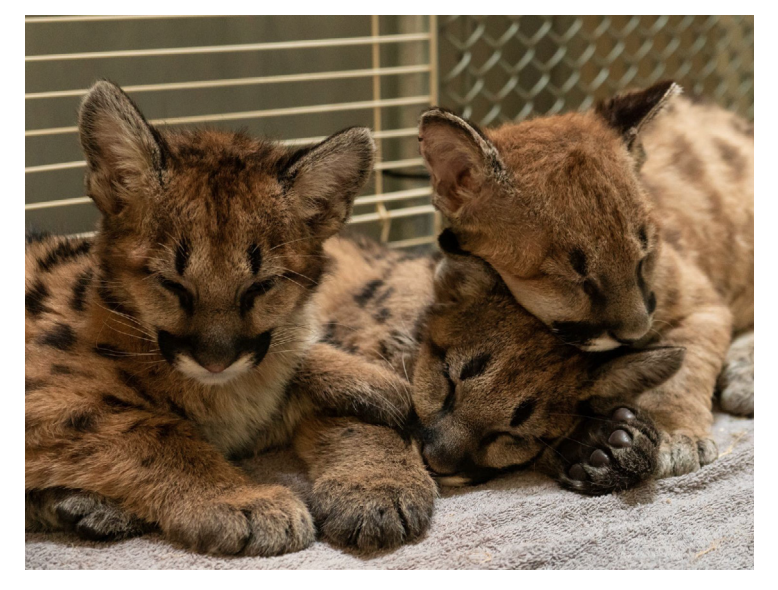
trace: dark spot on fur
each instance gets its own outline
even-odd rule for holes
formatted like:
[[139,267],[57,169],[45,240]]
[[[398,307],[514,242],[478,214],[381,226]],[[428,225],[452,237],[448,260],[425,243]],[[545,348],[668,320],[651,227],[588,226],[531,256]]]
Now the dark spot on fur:
[[378,306],[382,305],[394,292],[394,287],[391,286],[375,299],[375,305]]
[[176,423],[169,422],[157,425],[155,429],[158,439],[164,439],[168,438],[176,431]]
[[689,142],[684,137],[677,137],[675,140],[675,146],[673,160],[682,174],[690,181],[699,182],[704,174],[704,168],[702,162],[693,150]]
[[95,416],[92,412],[83,410],[73,412],[66,420],[65,425],[66,427],[82,433],[94,431],[97,425]]
[[74,311],[81,312],[85,310],[85,298],[87,289],[92,279],[93,273],[91,269],[88,269],[78,276],[73,286],[70,306]]
[[171,400],[167,400],[171,411],[179,417],[188,421],[189,417],[185,409],[175,402]]
[[651,291],[648,296],[646,303],[646,307],[648,314],[652,314],[656,309],[657,302],[655,292]]
[[120,398],[112,394],[103,394],[102,399],[103,404],[107,406],[112,411],[117,412],[131,410],[139,410],[144,408]]
[[48,289],[40,280],[36,280],[30,289],[25,293],[25,309],[32,317],[36,317],[48,309],[44,301],[51,295]]
[[74,374],[74,370],[70,367],[66,365],[58,364],[54,364],[51,368],[51,374],[56,375],[69,375]]
[[48,384],[44,380],[40,379],[33,379],[25,377],[25,393],[27,393],[38,390],[46,386]]
[[140,379],[139,379],[125,370],[118,370],[118,376],[122,383],[135,392],[141,398],[152,406],[156,405],[156,400],[147,392]]
[[41,344],[55,348],[59,350],[68,351],[73,347],[77,340],[76,335],[72,328],[68,325],[63,323],[57,323],[51,330],[41,335],[39,341]]
[[476,377],[482,374],[486,369],[491,359],[490,353],[483,353],[472,358],[465,364],[460,373],[460,380],[462,381]]
[[89,252],[92,242],[85,240],[78,241],[68,240],[60,243],[43,258],[38,261],[39,267],[43,272],[49,272],[56,266],[76,258]]
[[150,456],[143,457],[140,462],[141,467],[144,468],[149,468],[155,463],[156,459],[157,458],[153,455],[148,455]]
[[746,160],[740,152],[737,147],[721,139],[716,138],[714,142],[722,159],[729,166],[733,178],[738,179],[742,178],[746,170]]
[[259,271],[261,267],[263,258],[260,248],[257,244],[251,244],[248,249],[247,253],[248,255],[249,263],[252,274],[256,275]]
[[374,321],[380,324],[384,323],[392,316],[391,311],[387,308],[381,308],[377,313],[373,315]]
[[175,269],[179,276],[183,276],[191,254],[190,247],[188,241],[184,238],[177,245],[175,253]]
[[649,244],[648,239],[647,230],[645,226],[641,226],[638,231],[638,238],[640,242],[643,249],[646,250]]
[[381,279],[374,279],[365,285],[362,291],[354,296],[355,301],[359,307],[364,307],[370,299],[372,299],[378,289],[384,285],[384,281]]
[[323,334],[320,339],[320,342],[326,343],[334,346],[339,347],[341,343],[336,337],[335,335],[337,327],[337,322],[331,321],[326,325],[325,330]]
[[580,275],[585,277],[588,272],[588,263],[587,258],[585,254],[582,250],[575,248],[569,255],[569,259],[572,266],[575,271]]
[[536,407],[536,402],[533,400],[524,400],[515,408],[512,417],[510,424],[512,428],[515,428],[527,421],[534,412]]

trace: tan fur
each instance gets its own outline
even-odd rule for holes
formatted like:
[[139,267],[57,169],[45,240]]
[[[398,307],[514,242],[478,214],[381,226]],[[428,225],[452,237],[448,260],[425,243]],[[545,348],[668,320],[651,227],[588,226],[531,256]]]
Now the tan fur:
[[[485,259],[500,273],[518,301],[564,339],[587,350],[604,350],[625,342],[647,347],[658,343],[686,348],[685,364],[670,381],[640,397],[639,406],[649,411],[665,434],[657,474],[672,475],[700,467],[694,449],[707,440],[711,421],[711,397],[734,332],[753,330],[753,128],[734,115],[712,105],[693,104],[687,98],[672,98],[673,86],[664,83],[643,92],[620,96],[589,112],[546,117],[481,132],[453,115],[434,111],[422,117],[421,145],[436,187],[435,204],[447,213],[460,247]],[[445,136],[449,152],[464,153],[463,160],[439,159],[437,147]],[[665,111],[647,126],[641,116],[650,108],[649,119],[666,103]],[[454,178],[453,185],[441,185],[441,178]],[[730,404],[728,408],[749,407],[749,403]],[[679,446],[688,459],[677,460]]]
[[[323,242],[342,227],[371,168],[374,146],[367,129],[350,129],[299,152],[238,134],[210,131],[158,134],[117,86],[99,82],[85,99],[80,114],[82,141],[89,166],[86,186],[104,215],[95,239],[33,238],[26,249],[26,507],[28,528],[72,528],[84,536],[121,538],[155,524],[169,538],[197,551],[267,555],[299,550],[314,540],[314,523],[303,500],[282,486],[255,486],[228,458],[291,440],[297,426],[317,414],[359,416],[376,424],[348,444],[366,447],[362,454],[352,456],[354,473],[372,453],[372,470],[386,455],[375,442],[383,436],[397,445],[397,462],[387,466],[387,477],[408,478],[408,465],[416,465],[417,477],[407,486],[409,527],[401,531],[374,505],[364,505],[358,516],[370,531],[355,539],[332,528],[332,540],[365,548],[396,544],[421,533],[429,522],[435,487],[414,450],[381,424],[398,425],[409,409],[408,385],[393,372],[320,342],[323,302],[315,293],[328,267]],[[304,456],[326,465],[339,424],[313,421],[308,427]],[[308,498],[314,507],[342,493],[354,495],[347,482],[327,493],[326,470],[317,469],[311,476],[326,498]],[[346,469],[348,455],[332,461]],[[325,519],[326,507],[315,512]]]

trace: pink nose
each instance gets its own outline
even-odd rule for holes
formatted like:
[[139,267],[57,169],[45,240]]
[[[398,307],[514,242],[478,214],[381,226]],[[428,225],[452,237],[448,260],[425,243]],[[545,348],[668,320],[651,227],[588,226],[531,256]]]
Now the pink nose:
[[221,363],[212,363],[210,364],[204,364],[203,367],[211,373],[216,374],[223,372],[227,367],[228,365]]

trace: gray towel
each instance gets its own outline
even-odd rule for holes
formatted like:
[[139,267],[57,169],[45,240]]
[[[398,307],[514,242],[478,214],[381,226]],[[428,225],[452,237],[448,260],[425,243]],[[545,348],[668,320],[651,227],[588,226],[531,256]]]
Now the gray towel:
[[[368,557],[318,542],[304,551],[273,558],[225,558],[197,555],[173,547],[156,534],[112,544],[86,543],[66,534],[26,534],[26,567],[56,569],[171,569],[194,568],[219,569],[345,569],[377,568],[432,569],[464,568],[521,569],[662,568],[753,569],[754,538],[753,421],[717,414],[712,433],[719,446],[720,458],[696,473],[649,483],[624,493],[593,498],[562,490],[550,479],[531,472],[515,473],[477,487],[443,491],[437,503],[431,529],[420,542]],[[296,487],[307,485],[289,451],[274,451],[243,465],[260,481],[280,481]]]

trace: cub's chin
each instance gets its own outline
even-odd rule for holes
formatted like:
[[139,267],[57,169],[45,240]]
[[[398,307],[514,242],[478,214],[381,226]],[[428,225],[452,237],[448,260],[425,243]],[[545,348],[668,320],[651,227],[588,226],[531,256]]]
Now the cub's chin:
[[247,373],[254,366],[249,355],[242,357],[220,372],[214,373],[203,367],[191,358],[181,355],[176,360],[174,367],[187,377],[196,381],[204,385],[224,385]]
[[611,350],[619,347],[622,344],[607,334],[591,340],[582,345],[578,346],[581,350],[588,352],[598,352]]

